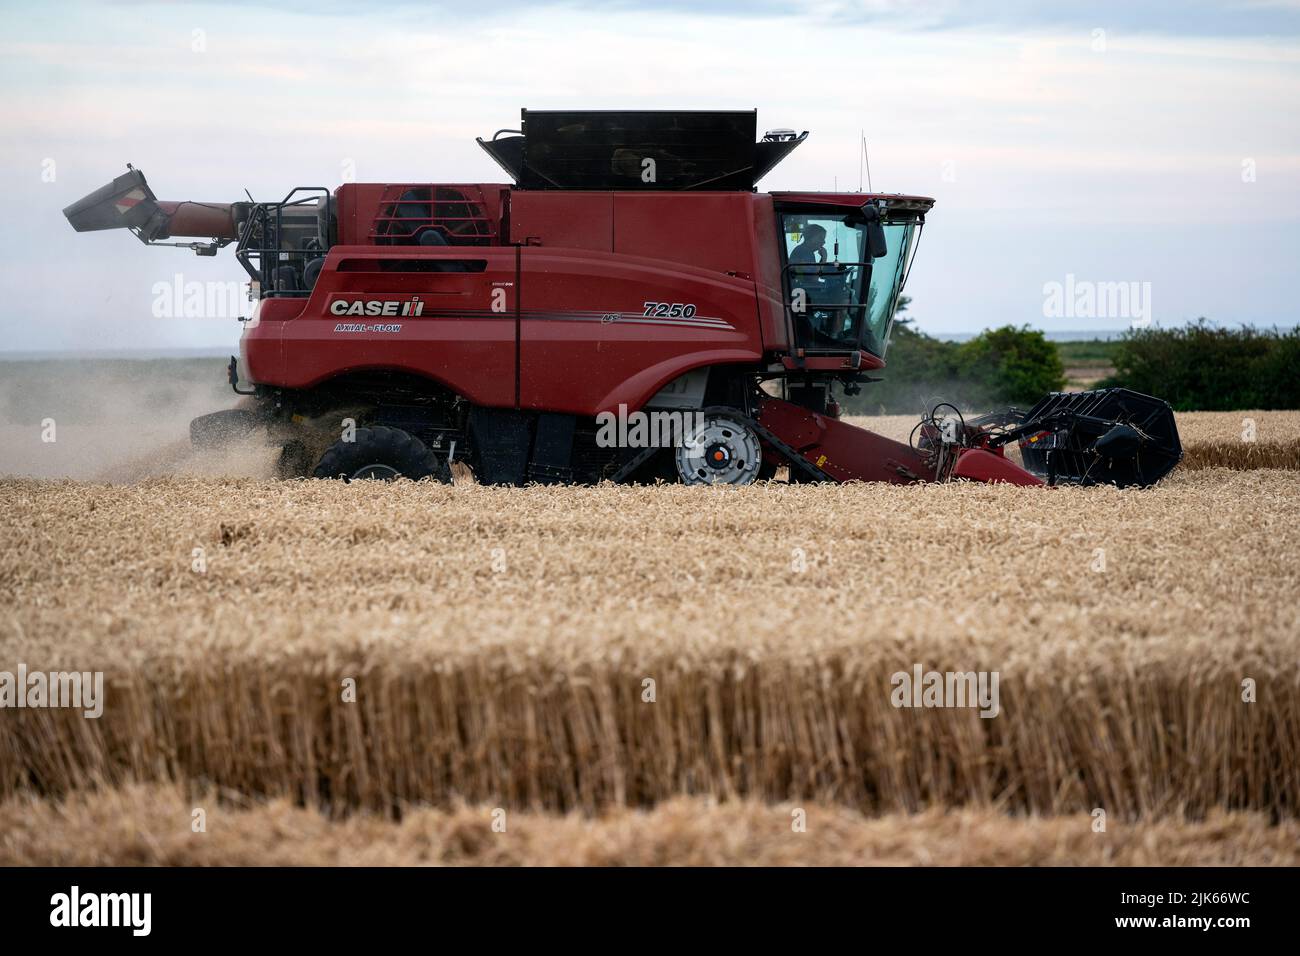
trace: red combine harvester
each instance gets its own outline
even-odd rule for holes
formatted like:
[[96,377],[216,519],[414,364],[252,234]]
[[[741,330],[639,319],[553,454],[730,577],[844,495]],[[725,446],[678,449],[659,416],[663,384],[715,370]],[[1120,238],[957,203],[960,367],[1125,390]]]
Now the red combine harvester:
[[[787,468],[791,481],[944,481],[957,478],[1031,485],[1058,483],[1148,485],[1162,478],[1182,457],[1172,413],[1165,402],[1122,389],[1050,394],[1032,408],[966,420],[950,405],[924,416],[906,445],[840,421],[833,389],[855,395],[884,368],[892,320],[932,198],[901,195],[755,191],[755,183],[808,136],[781,129],[757,138],[755,112],[524,112],[520,131],[504,130],[480,144],[515,184],[346,184],[336,189],[297,187],[281,202],[159,202],[134,168],[63,211],[77,231],[127,227],[146,243],[182,246],[207,256],[232,243],[259,300],[229,367],[229,381],[246,405],[194,420],[190,433],[199,445],[263,427],[283,448],[283,474],[354,478],[450,478],[452,460],[464,463],[485,483],[640,481],[747,484]],[[1004,455],[1017,442],[1023,467]]]

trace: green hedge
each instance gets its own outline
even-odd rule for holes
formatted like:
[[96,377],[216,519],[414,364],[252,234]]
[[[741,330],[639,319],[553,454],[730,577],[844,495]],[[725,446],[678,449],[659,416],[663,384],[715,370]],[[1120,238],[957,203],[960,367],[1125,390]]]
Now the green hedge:
[[850,414],[923,413],[942,401],[952,402],[965,412],[980,412],[1011,405],[1028,407],[1048,392],[1062,389],[1065,381],[1063,366],[1055,345],[1040,331],[1010,326],[985,331],[969,341],[958,343],[939,340],[913,329],[909,323],[899,322],[893,330],[885,369],[872,374],[883,381],[864,384],[861,395],[839,399]]
[[[1182,328],[1132,330],[1106,346],[1115,372],[1095,387],[1121,386],[1162,398],[1178,410],[1300,409],[1300,329],[1259,331],[1251,327],[1224,329],[1202,319]],[[905,319],[894,327],[885,370],[873,374],[883,381],[864,384],[861,395],[839,398],[848,414],[923,413],[942,400],[954,403],[965,412],[980,412],[1012,405],[1027,408],[1048,392],[1064,389],[1065,379],[1060,351],[1042,332],[1023,327],[1006,326],[986,331],[964,343],[941,341],[914,329]]]
[[1178,410],[1300,409],[1300,329],[1260,331],[1250,327],[1235,329],[1218,328],[1203,318],[1192,324],[1181,328],[1133,330],[1120,339],[1114,351],[1115,374],[1099,385],[1119,385],[1165,399]]

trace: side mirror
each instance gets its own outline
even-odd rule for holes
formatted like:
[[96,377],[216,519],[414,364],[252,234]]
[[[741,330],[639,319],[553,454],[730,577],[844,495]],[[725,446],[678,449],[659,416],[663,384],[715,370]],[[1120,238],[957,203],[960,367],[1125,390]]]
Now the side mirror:
[[853,226],[866,225],[867,249],[868,255],[873,259],[881,258],[888,254],[888,245],[884,227],[881,221],[879,207],[870,202],[865,204],[858,210],[846,217],[845,224]]
[[881,258],[888,254],[888,245],[880,213],[880,207],[873,203],[866,203],[862,208],[862,214],[867,226],[867,244],[870,258],[875,259]]
[[877,218],[875,221],[869,222],[867,230],[868,250],[872,259],[882,258],[888,254],[888,244],[883,225]]

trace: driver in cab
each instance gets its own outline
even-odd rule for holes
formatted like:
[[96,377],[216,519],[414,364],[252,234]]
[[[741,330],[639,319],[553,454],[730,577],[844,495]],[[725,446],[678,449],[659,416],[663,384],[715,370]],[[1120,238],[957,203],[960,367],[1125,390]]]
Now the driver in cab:
[[[847,303],[847,291],[841,269],[836,265],[827,266],[826,227],[810,222],[805,226],[801,240],[788,254],[788,262],[791,268],[791,287],[805,290],[808,303],[823,304]],[[795,318],[800,328],[799,340],[816,345],[840,345],[836,337],[845,322],[853,320],[851,315],[837,315],[829,310],[819,311],[814,309],[811,314],[800,314]]]
[[[791,265],[807,265],[824,264],[828,255],[825,249],[826,231],[824,227],[815,224],[811,224],[806,227],[801,242],[789,252],[788,260]],[[803,272],[806,270],[797,270]]]
[[788,262],[791,268],[793,286],[805,288],[810,302],[833,303],[846,301],[845,270],[836,263],[827,264],[828,256],[826,245],[827,231],[824,226],[809,222],[804,228],[802,239],[788,254]]

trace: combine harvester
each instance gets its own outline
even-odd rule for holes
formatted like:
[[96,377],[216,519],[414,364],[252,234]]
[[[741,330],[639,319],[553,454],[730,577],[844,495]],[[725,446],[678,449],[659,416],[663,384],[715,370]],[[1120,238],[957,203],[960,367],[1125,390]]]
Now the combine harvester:
[[[965,420],[953,406],[939,406],[921,421],[906,445],[840,421],[834,388],[853,396],[883,368],[894,314],[932,198],[889,194],[754,191],[755,183],[808,136],[780,129],[756,138],[756,112],[596,112],[523,110],[521,127],[478,142],[515,184],[401,183],[296,188],[280,202],[197,203],[157,201],[141,173],[133,169],[63,211],[76,231],[128,228],[147,244],[186,247],[205,257],[232,243],[258,300],[227,374],[246,405],[194,420],[190,434],[199,445],[262,428],[283,447],[282,474],[351,478],[450,478],[452,460],[466,463],[480,482],[505,484],[677,480],[690,484],[749,484],[787,467],[792,482],[996,480],[1021,485],[1083,484],[1150,485],[1166,475],[1182,457],[1173,415],[1165,402],[1122,389],[1049,394],[1032,408]],[[663,421],[689,423],[664,442]],[[1004,454],[1017,442],[1023,467]],[[339,423],[347,417],[356,425],[340,438]],[[638,414],[651,428],[626,427]]]

